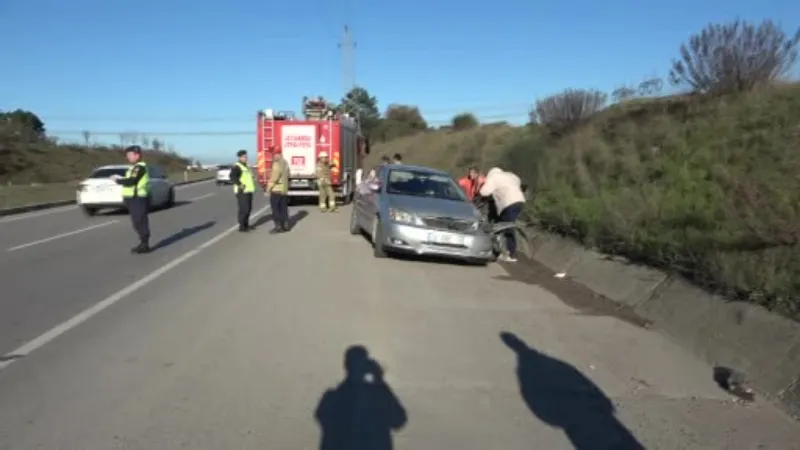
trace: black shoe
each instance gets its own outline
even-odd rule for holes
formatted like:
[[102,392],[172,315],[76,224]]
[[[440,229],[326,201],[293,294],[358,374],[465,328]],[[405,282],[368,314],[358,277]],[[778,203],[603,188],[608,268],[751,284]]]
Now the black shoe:
[[150,246],[146,243],[140,243],[140,244],[131,249],[131,252],[135,254],[142,254],[149,253],[151,250]]
[[244,227],[240,226],[238,230],[241,233],[245,233],[250,231],[250,228],[248,227]]
[[289,222],[284,222],[284,223],[281,228],[282,228],[283,231],[286,232],[290,231],[291,227]]

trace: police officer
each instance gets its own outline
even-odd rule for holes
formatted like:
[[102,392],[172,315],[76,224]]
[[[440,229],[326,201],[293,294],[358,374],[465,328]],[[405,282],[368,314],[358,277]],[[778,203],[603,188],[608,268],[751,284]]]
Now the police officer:
[[287,196],[290,173],[288,164],[281,152],[276,152],[273,157],[272,168],[265,195],[269,195],[273,219],[275,226],[269,233],[273,234],[287,232],[290,228],[288,210],[288,200]]
[[149,244],[150,235],[149,220],[149,201],[148,197],[149,179],[149,172],[146,164],[142,159],[142,149],[137,145],[126,147],[125,152],[127,160],[132,165],[128,170],[124,178],[116,178],[115,182],[122,186],[122,194],[124,203],[130,215],[133,227],[139,238],[139,244],[131,249],[132,253],[147,253],[151,251]]
[[249,221],[252,209],[253,197],[255,190],[255,181],[252,172],[247,163],[247,152],[241,149],[237,154],[238,161],[232,167],[230,173],[230,180],[234,187],[234,192],[237,200],[238,210],[237,219],[238,217],[239,232],[247,232],[252,230]]
[[336,201],[332,186],[331,173],[332,164],[330,163],[326,152],[319,152],[316,168],[317,185],[319,190],[319,207],[322,212],[328,211],[332,212],[336,212]]

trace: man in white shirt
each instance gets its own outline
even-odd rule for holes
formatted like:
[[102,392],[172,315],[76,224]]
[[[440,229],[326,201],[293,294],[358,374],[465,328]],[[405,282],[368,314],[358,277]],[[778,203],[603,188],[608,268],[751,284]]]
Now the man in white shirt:
[[[525,199],[520,178],[516,175],[510,172],[504,171],[496,167],[488,171],[485,181],[479,192],[481,196],[487,197],[491,196],[494,202],[501,222],[515,222],[524,208]],[[507,262],[515,262],[517,254],[516,236],[514,228],[505,232],[507,250],[508,254],[500,257],[501,260]]]

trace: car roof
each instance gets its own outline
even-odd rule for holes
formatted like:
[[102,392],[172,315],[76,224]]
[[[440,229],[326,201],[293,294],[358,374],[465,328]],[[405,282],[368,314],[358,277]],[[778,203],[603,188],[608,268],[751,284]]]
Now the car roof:
[[448,172],[433,168],[424,166],[413,165],[405,164],[386,164],[387,169],[392,170],[406,170],[420,172],[433,175],[437,175],[450,176]]
[[106,165],[97,167],[93,170],[114,169],[123,169],[127,170],[132,165],[128,164],[117,164],[115,165]]

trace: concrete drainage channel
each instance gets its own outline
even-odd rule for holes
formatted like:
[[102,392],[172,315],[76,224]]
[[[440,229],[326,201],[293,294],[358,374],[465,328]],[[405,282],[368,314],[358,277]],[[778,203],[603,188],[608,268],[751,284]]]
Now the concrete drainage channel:
[[[26,205],[22,206],[2,209],[0,209],[0,217],[13,215],[30,212],[77,204],[75,199],[65,200],[54,202],[43,203]],[[212,180],[215,177],[211,176],[211,177],[195,180],[174,183],[174,186],[179,186],[199,183]]]
[[[735,397],[746,397],[737,393],[742,384],[775,403],[796,418],[800,418],[800,323],[794,321],[757,305],[731,301],[703,290],[680,277],[591,250],[572,240],[533,229],[527,229],[533,261],[529,264],[539,278],[548,277],[547,284],[564,283],[562,287],[550,286],[555,294],[560,290],[576,290],[566,284],[577,284],[579,290],[587,291],[581,304],[572,306],[589,314],[612,315],[629,322],[661,332],[707,361],[715,369],[708,374]],[[736,373],[735,382],[717,379],[727,372]],[[514,274],[512,269],[508,274],[517,279],[525,274]]]

